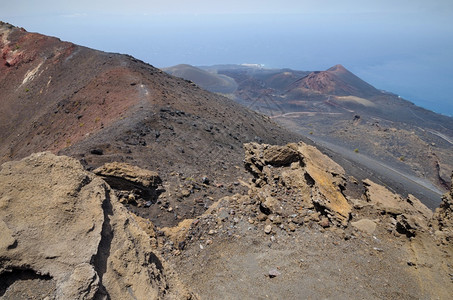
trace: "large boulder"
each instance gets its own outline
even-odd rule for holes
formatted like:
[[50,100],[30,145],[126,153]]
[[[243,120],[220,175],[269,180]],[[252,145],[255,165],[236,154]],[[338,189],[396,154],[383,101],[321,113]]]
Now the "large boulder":
[[144,299],[177,298],[190,296],[172,276],[167,275],[167,267],[157,254],[153,253],[150,238],[140,226],[136,219],[119,203],[108,185],[100,178],[84,170],[79,162],[71,158],[58,156],[48,153],[38,153],[19,161],[4,163],[0,170],[0,283],[0,291],[7,300],[20,290],[35,297],[40,297],[44,294],[51,299]]
[[[257,185],[263,188],[267,185],[269,189],[275,183],[276,179],[281,179],[281,183],[285,186],[301,192],[300,205],[314,205],[317,210],[328,216],[330,220],[342,225],[346,225],[350,217],[351,207],[341,190],[344,186],[345,182],[345,172],[342,167],[323,154],[316,148],[301,142],[296,144],[290,144],[283,146],[270,145],[254,143],[244,144],[245,154],[245,167],[255,176]],[[261,201],[261,208],[264,208],[265,213],[269,214],[273,212],[267,203],[269,198],[266,194]],[[277,207],[280,205],[272,205]]]

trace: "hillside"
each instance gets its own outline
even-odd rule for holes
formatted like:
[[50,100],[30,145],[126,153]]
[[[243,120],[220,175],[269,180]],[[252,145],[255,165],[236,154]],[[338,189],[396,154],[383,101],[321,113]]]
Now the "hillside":
[[[208,92],[185,80],[173,77],[130,56],[102,52],[75,45],[55,38],[32,33],[2,22],[0,29],[2,56],[0,60],[0,121],[0,162],[22,158],[34,152],[46,150],[75,157],[81,161],[87,169],[93,169],[107,162],[116,161],[126,162],[153,170],[163,170],[161,174],[168,185],[161,201],[165,207],[172,207],[175,211],[163,213],[172,217],[159,220],[167,224],[175,223],[180,218],[191,216],[205,210],[215,196],[226,191],[234,191],[241,188],[233,184],[244,174],[236,167],[242,165],[242,143],[256,141],[281,144],[302,138],[281,128],[268,118],[257,114],[228,99]],[[150,219],[162,214],[161,206],[153,206],[152,210],[140,209]],[[212,184],[201,190],[203,176]],[[186,195],[176,199],[169,195]]]

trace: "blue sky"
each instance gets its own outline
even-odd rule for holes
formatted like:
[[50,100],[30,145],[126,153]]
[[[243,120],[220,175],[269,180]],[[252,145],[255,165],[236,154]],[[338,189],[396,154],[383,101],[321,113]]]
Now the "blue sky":
[[323,70],[340,63],[376,87],[396,93],[417,104],[444,114],[453,115],[453,101],[451,94],[453,83],[453,1],[387,0],[375,1],[357,0],[341,1],[335,0],[302,1],[232,0],[220,2],[203,0],[183,1],[90,1],[82,0],[71,2],[48,0],[34,1],[30,0],[0,1],[0,19],[25,28],[30,31],[56,36],[64,40],[105,51],[127,53],[158,67],[163,67],[183,63],[202,65],[229,63],[260,63],[270,67],[287,67],[304,70]]

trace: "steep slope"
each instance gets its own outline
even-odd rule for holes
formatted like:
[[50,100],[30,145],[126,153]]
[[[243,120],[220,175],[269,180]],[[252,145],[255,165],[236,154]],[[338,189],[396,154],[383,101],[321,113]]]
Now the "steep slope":
[[[79,158],[87,169],[95,168],[107,162],[115,161],[126,162],[153,170],[164,169],[161,175],[167,184],[160,204],[139,212],[146,217],[170,224],[188,216],[192,216],[206,209],[216,194],[241,189],[235,182],[242,176],[248,176],[235,167],[242,164],[242,143],[253,141],[261,141],[278,144],[301,138],[281,128],[269,119],[250,111],[228,99],[208,92],[185,80],[173,77],[149,65],[128,56],[97,51],[17,28],[2,22],[0,29],[0,48],[3,54],[0,60],[0,155],[1,161],[22,158],[34,152],[46,150]],[[186,195],[176,199],[169,195]]]

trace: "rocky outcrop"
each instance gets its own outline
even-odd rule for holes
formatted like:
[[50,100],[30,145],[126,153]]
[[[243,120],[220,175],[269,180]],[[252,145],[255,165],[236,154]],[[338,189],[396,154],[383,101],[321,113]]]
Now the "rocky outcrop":
[[[24,276],[41,283],[37,286],[46,286],[49,299],[139,299],[187,298],[191,295],[181,286],[166,265],[153,250],[150,237],[143,229],[143,223],[130,213],[121,205],[108,185],[100,178],[84,170],[77,160],[66,157],[59,157],[49,153],[37,153],[20,161],[4,163],[0,170],[0,279],[0,292],[7,300],[11,288],[19,286]],[[35,288],[30,293],[39,292],[39,288]],[[22,286],[27,289],[28,283]]]
[[93,171],[97,175],[104,179],[116,192],[117,197],[119,198],[120,202],[140,206],[144,206],[148,207],[155,202],[159,194],[158,188],[162,181],[157,172],[147,170],[125,163],[113,162],[111,163],[107,163]]
[[253,143],[245,144],[245,166],[255,177],[255,185],[261,189],[257,192],[260,202],[261,211],[266,214],[283,214],[282,204],[272,196],[273,191],[284,188],[298,192],[297,206],[312,207],[321,214],[328,218],[333,223],[346,225],[350,217],[351,207],[341,191],[345,183],[345,173],[342,167],[337,164],[317,149],[301,142],[297,144],[289,144],[285,146],[275,146]]
[[[435,231],[436,237],[444,244],[449,244],[453,243],[453,186],[452,184],[450,191],[443,196],[440,206],[436,209],[430,224]],[[453,173],[452,175],[452,183],[453,181]]]
[[390,191],[385,187],[375,183],[368,179],[363,182],[366,190],[365,194],[366,202],[373,207],[373,209],[382,215],[386,215],[390,220],[390,222],[398,233],[411,237],[415,236],[417,231],[428,229],[428,223],[432,216],[432,211],[428,208],[415,197],[412,194],[405,198]]
[[147,170],[125,163],[113,162],[111,163],[107,163],[102,166],[94,170],[95,174],[100,176],[111,185],[118,182],[118,186],[125,185],[127,189],[129,185],[135,185],[140,187],[149,188],[156,188],[162,181],[159,176],[157,172]]

